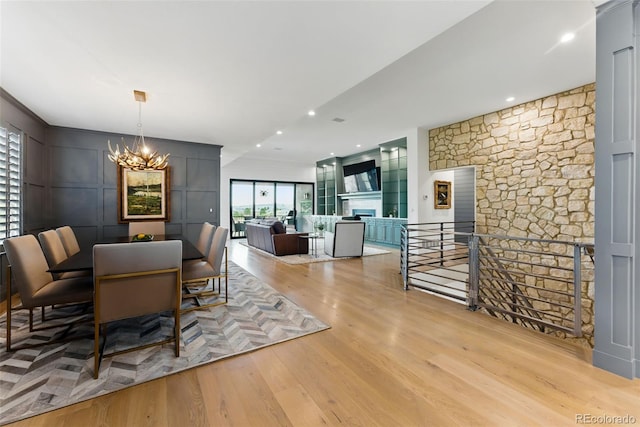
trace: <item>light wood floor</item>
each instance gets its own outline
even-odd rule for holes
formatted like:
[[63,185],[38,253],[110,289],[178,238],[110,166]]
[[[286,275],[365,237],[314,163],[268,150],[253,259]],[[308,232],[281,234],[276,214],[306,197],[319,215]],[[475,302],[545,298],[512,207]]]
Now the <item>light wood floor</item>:
[[230,258],[333,327],[328,330],[174,375],[13,424],[32,427],[77,426],[369,426],[576,426],[577,416],[633,416],[640,425],[640,380],[627,380],[591,366],[590,351],[480,314],[466,311],[464,306],[415,290],[403,292],[399,267],[399,253],[332,262],[293,266],[262,256],[233,241],[230,245]]

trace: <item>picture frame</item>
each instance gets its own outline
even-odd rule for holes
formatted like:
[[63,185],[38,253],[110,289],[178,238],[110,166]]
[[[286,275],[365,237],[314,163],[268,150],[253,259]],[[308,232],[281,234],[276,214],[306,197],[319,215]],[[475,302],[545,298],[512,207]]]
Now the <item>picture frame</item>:
[[451,182],[447,181],[443,181],[436,180],[434,183],[434,209],[447,209],[451,208]]
[[169,176],[170,171],[168,167],[161,170],[135,170],[118,165],[118,223],[126,223],[136,221],[170,221]]

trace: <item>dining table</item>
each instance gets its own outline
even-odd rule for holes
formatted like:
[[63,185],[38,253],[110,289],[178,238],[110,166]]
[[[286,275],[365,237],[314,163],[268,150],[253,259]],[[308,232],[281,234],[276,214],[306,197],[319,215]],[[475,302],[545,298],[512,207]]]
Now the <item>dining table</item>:
[[[69,257],[65,260],[51,267],[48,271],[52,273],[59,273],[73,271],[89,271],[93,270],[93,246],[81,247],[81,251]],[[203,254],[183,235],[175,234],[169,234],[165,235],[154,235],[152,241],[182,240],[182,257],[183,261],[199,259],[203,258]],[[106,237],[94,242],[97,244],[130,243],[134,242],[137,244],[145,244],[147,241],[138,241],[132,240],[132,236],[116,236],[112,237]]]

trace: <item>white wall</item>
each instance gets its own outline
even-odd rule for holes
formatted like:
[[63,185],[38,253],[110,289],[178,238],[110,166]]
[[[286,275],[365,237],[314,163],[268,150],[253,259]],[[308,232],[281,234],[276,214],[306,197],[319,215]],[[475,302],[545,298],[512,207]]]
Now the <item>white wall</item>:
[[408,129],[406,136],[407,140],[407,181],[408,223],[416,223],[427,222],[428,213],[425,204],[424,195],[428,194],[428,190],[426,184],[430,177],[429,167],[428,140],[428,130],[419,128]]
[[454,177],[454,170],[446,170],[444,171],[435,171],[430,173],[430,175],[425,183],[426,193],[428,196],[427,200],[422,200],[426,205],[426,217],[424,222],[452,222],[455,220],[454,213],[454,200],[451,196],[451,208],[447,209],[435,209],[434,204],[434,200],[435,196],[434,191],[434,181],[438,180],[451,182],[453,187]]
[[313,183],[315,189],[315,162],[311,162],[308,165],[284,161],[278,161],[247,158],[239,158],[222,167],[220,181],[220,225],[226,227],[230,227],[230,179],[237,179],[283,181]]

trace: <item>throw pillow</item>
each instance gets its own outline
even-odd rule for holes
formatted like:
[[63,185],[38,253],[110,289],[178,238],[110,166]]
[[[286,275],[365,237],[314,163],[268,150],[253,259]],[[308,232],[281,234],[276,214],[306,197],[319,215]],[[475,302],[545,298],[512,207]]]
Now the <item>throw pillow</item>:
[[271,228],[274,234],[282,234],[286,233],[286,229],[284,225],[279,221],[275,221],[271,226]]

